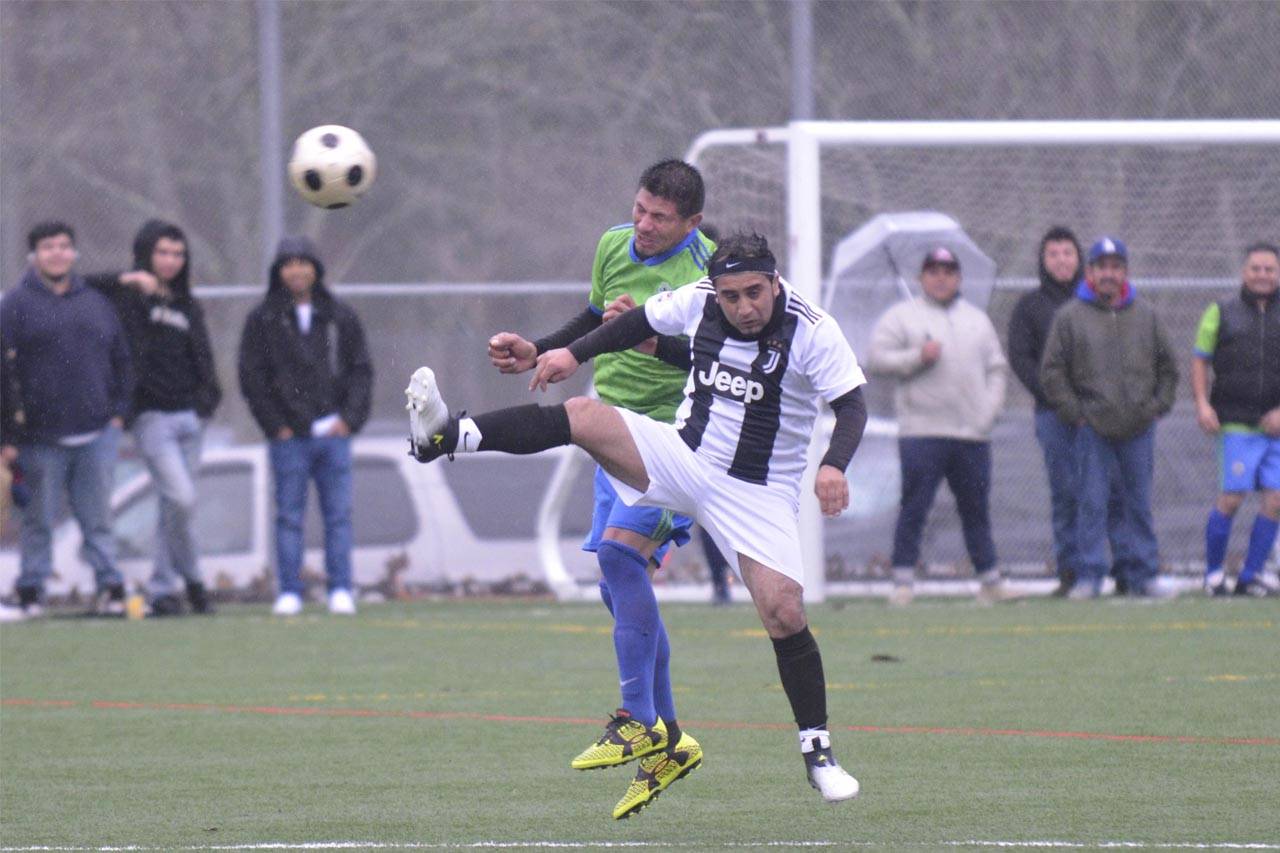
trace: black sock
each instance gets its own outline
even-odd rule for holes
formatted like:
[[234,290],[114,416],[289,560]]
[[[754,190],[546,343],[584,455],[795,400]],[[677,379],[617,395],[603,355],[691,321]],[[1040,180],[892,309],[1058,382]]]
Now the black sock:
[[667,727],[668,737],[668,751],[674,750],[679,742],[681,735],[681,730],[677,721],[675,720],[664,721]]
[[481,434],[481,440],[477,449],[484,451],[499,451],[515,454],[531,454],[571,443],[569,419],[564,405],[543,406],[531,404],[492,411],[474,416],[473,420]]
[[782,684],[791,705],[796,722],[800,729],[824,729],[827,724],[825,681],[821,656],[815,639],[807,626],[799,632],[785,638],[772,640]]

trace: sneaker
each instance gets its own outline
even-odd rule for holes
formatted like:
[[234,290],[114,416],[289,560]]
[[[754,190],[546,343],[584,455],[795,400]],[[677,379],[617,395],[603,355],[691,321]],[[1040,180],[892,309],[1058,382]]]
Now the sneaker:
[[181,599],[177,595],[171,594],[154,597],[150,605],[150,615],[156,617],[171,617],[184,615],[184,606]]
[[21,621],[27,618],[27,614],[24,608],[6,605],[0,602],[0,623],[14,622]]
[[572,760],[571,767],[578,770],[584,770],[618,766],[665,748],[668,744],[667,730],[664,722],[659,718],[651,728],[634,719],[621,708],[610,719],[601,737]]
[[1248,581],[1243,581],[1237,580],[1234,590],[1234,596],[1261,598],[1272,597],[1273,594],[1260,579],[1255,578]]
[[351,592],[346,589],[338,588],[330,591],[328,598],[328,609],[330,613],[341,615],[354,615],[356,612],[356,604]]
[[451,418],[441,396],[432,370],[424,366],[415,371],[405,392],[407,399],[406,408],[409,412],[411,454],[420,462],[430,462],[446,454],[452,459],[452,451],[444,448],[457,446],[457,420]]
[[895,584],[888,598],[888,605],[895,607],[907,606],[912,603],[914,597],[913,586],[906,584]]
[[703,752],[698,742],[683,731],[676,747],[670,750],[663,749],[648,755],[641,759],[636,775],[622,798],[613,809],[612,816],[618,820],[625,819],[638,812],[654,800],[669,786],[690,773],[702,763]]
[[1078,580],[1067,593],[1066,598],[1073,601],[1097,599],[1101,596],[1100,587],[1091,580],[1086,579],[1084,580]]
[[279,595],[274,604],[272,610],[273,615],[282,616],[292,616],[301,613],[303,606],[301,598],[297,593],[287,592]]
[[819,732],[814,735],[801,738],[801,750],[804,758],[808,780],[811,786],[819,791],[825,801],[829,803],[839,802],[856,797],[860,789],[858,781],[838,764],[831,749],[829,734],[825,732]]
[[217,611],[203,583],[195,582],[187,582],[186,587],[187,597],[193,613],[203,615],[212,615]]
[[1156,575],[1139,584],[1131,586],[1128,592],[1129,596],[1158,600],[1166,600],[1176,598],[1181,591],[1172,578],[1166,575]]
[[97,593],[90,614],[101,616],[125,616],[125,590],[121,584],[112,585]]
[[984,579],[980,579],[980,585],[975,597],[978,604],[989,605],[1016,600],[1022,596],[1013,590],[1004,578],[998,578],[992,582],[988,582]]
[[39,590],[32,588],[19,588],[17,592],[18,606],[26,618],[40,618],[45,614],[41,603]]

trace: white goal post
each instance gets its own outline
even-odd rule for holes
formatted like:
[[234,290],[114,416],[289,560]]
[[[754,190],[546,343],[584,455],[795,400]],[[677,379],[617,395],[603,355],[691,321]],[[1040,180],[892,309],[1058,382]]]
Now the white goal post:
[[[696,166],[713,151],[785,147],[785,223],[787,240],[784,265],[787,279],[805,296],[819,301],[823,278],[823,153],[834,148],[857,147],[885,149],[1072,148],[1100,148],[1130,146],[1201,149],[1212,146],[1271,146],[1280,154],[1280,120],[1139,120],[1131,121],[964,121],[918,122],[796,121],[786,126],[711,130],[697,137],[684,157]],[[570,486],[572,466],[587,461],[572,453],[564,458],[542,504],[539,531],[540,555],[547,581],[560,599],[596,596],[595,585],[584,586],[570,577],[558,552],[559,514]],[[805,561],[806,601],[822,601],[827,592],[823,522],[812,492],[813,463],[821,455],[827,432],[817,429],[810,455],[809,473],[802,490],[801,533]],[[660,595],[674,597],[671,587],[658,590]],[[715,196],[716,187],[709,184],[709,196]]]

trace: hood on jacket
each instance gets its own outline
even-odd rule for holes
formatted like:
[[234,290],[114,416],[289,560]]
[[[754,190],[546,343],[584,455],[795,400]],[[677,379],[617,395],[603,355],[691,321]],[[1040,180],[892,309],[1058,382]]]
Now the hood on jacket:
[[[1041,239],[1037,252],[1037,263],[1039,280],[1042,286],[1057,289],[1068,293],[1072,290],[1073,283],[1081,280],[1083,276],[1084,253],[1080,241],[1070,228],[1063,226],[1054,226],[1047,231]],[[1075,247],[1077,254],[1077,267],[1070,279],[1066,281],[1058,281],[1049,274],[1044,263],[1045,248],[1050,241],[1070,240]]]
[[288,260],[301,258],[310,261],[316,269],[316,281],[312,292],[327,295],[324,279],[325,268],[312,241],[304,236],[286,236],[279,241],[269,273],[268,295],[287,293],[280,275],[280,269]]
[[156,243],[162,237],[181,242],[186,250],[186,261],[169,286],[172,293],[179,298],[191,298],[189,276],[191,258],[191,246],[180,226],[158,219],[148,219],[140,228],[133,241],[134,268],[154,273],[152,266],[152,258]]

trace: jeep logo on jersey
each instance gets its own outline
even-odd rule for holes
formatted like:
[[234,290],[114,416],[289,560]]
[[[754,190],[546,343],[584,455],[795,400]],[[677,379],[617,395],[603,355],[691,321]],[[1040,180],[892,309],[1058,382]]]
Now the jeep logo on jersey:
[[765,390],[764,385],[739,371],[721,364],[717,361],[712,361],[709,370],[694,373],[699,383],[721,396],[739,399],[746,405],[763,398]]

